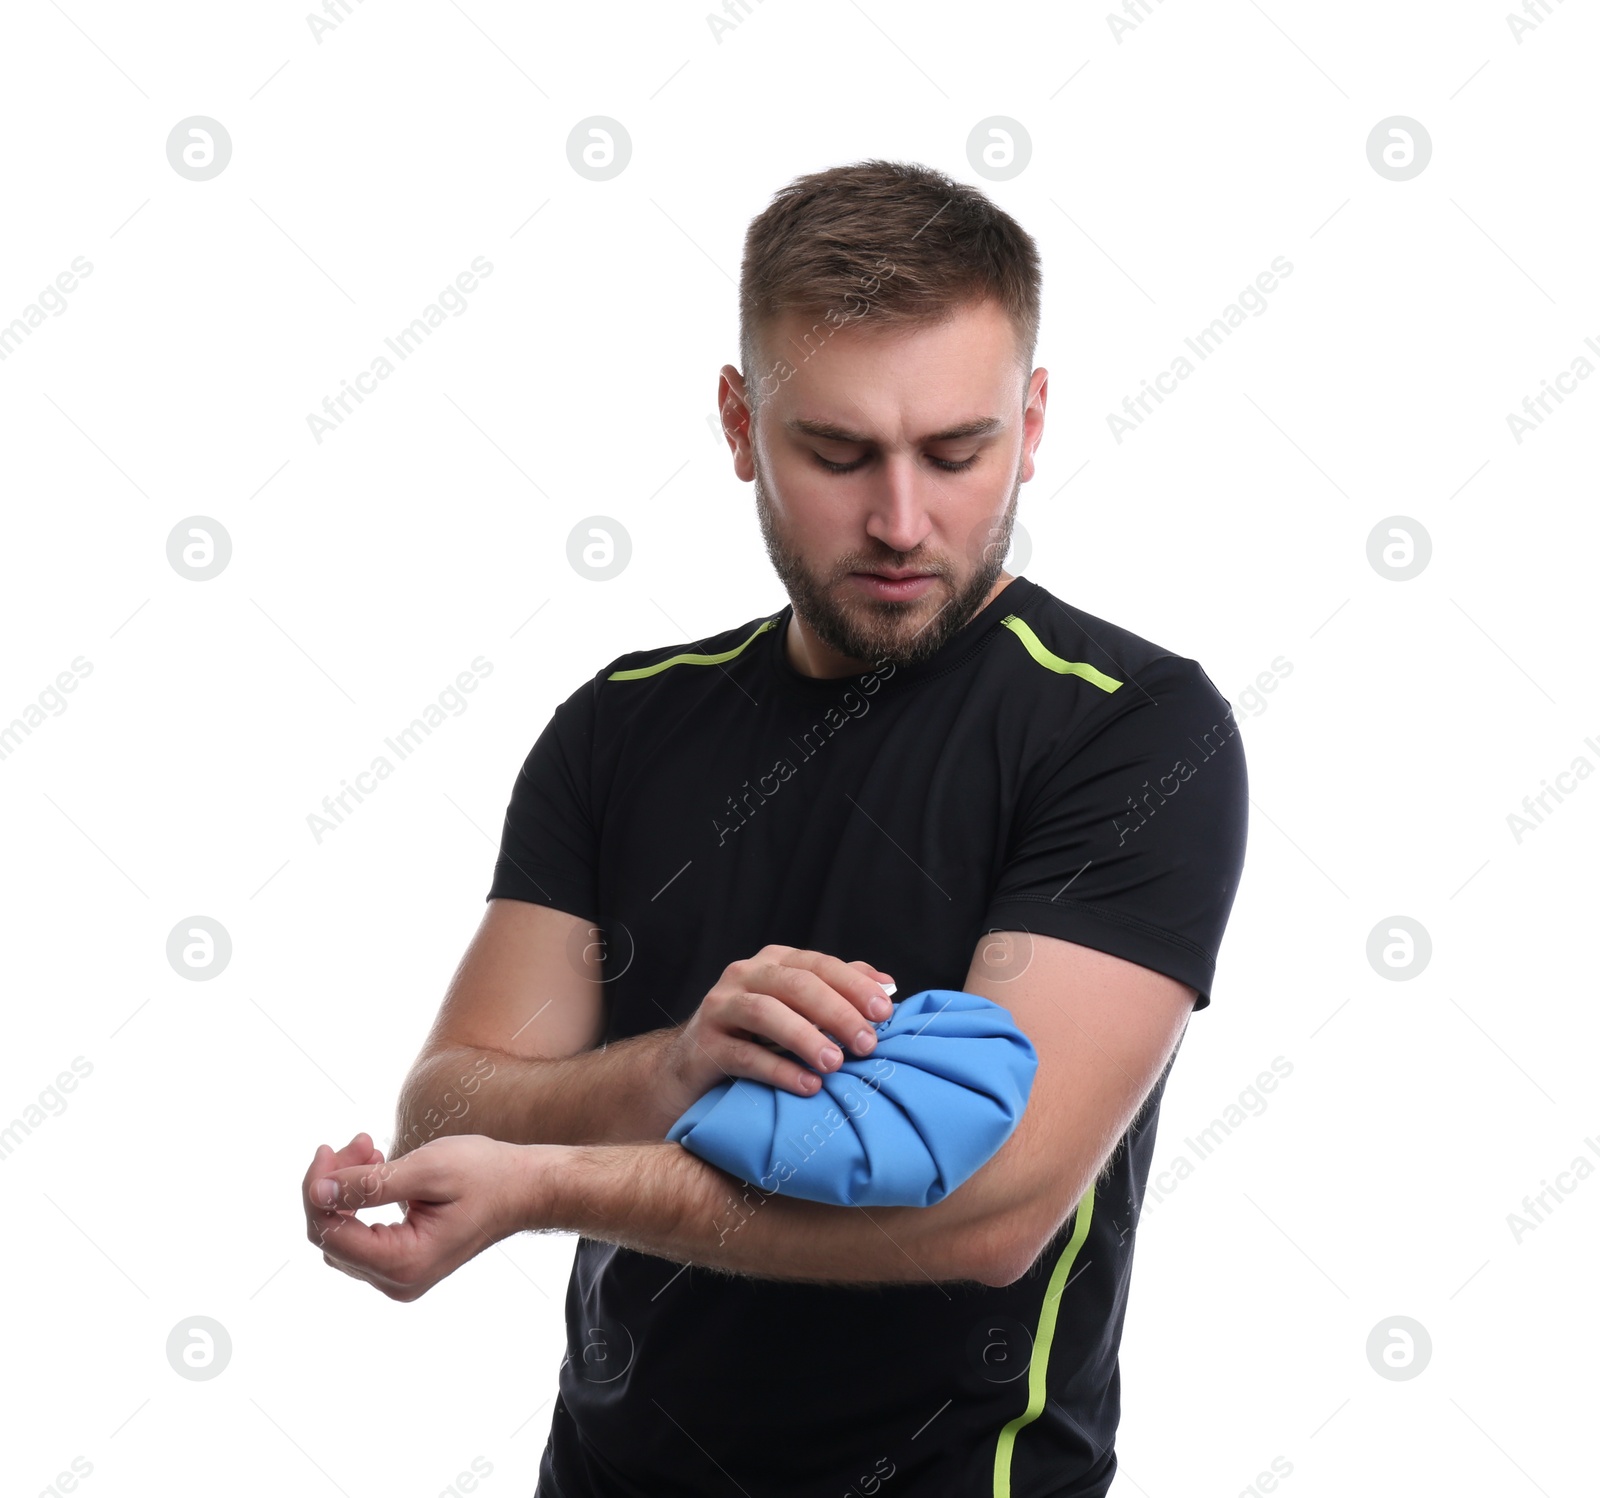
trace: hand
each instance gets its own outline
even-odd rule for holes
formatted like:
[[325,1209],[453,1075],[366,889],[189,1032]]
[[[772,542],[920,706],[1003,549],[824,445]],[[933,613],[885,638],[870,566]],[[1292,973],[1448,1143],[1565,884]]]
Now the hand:
[[[892,977],[864,961],[847,962],[820,952],[770,944],[751,958],[731,963],[696,1011],[667,1045],[668,1071],[686,1098],[684,1109],[727,1077],[747,1077],[808,1097],[821,1088],[819,1073],[836,1070],[845,1060],[828,1031],[859,1055],[869,1054],[877,1041],[872,1025],[892,1014],[892,1006],[880,983],[893,983]],[[776,1047],[783,1047],[815,1069],[780,1054]]]
[[[321,1145],[302,1183],[309,1239],[323,1248],[325,1263],[370,1283],[392,1299],[411,1302],[485,1248],[522,1228],[530,1216],[526,1196],[529,1149],[477,1134],[439,1137],[388,1164],[364,1132],[337,1154]],[[405,1219],[398,1223],[365,1224],[355,1215],[358,1209],[396,1202],[404,1203]]]

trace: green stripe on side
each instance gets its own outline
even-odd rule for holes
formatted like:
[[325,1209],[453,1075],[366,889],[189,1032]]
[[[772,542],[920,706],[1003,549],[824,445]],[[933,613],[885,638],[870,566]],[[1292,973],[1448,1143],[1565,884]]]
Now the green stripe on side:
[[643,667],[611,672],[606,680],[629,680],[651,676],[677,664],[715,665],[737,657],[761,634],[767,630],[776,627],[777,619],[770,619],[765,621],[742,643],[726,651],[714,654],[694,653],[679,653],[657,663]]
[[1093,1211],[1094,1187],[1092,1181],[1076,1209],[1074,1230],[1053,1271],[1043,1301],[1029,1368],[1029,1399],[1026,1409],[1002,1428],[997,1439],[993,1486],[994,1498],[1011,1498],[1011,1458],[1017,1432],[1040,1415],[1046,1401],[1046,1377],[1050,1351],[1058,1315],[1060,1296],[1088,1233]]
[[1070,661],[1056,655],[1043,644],[1027,623],[1013,613],[1001,621],[1018,636],[1031,656],[1041,665],[1057,673],[1076,675],[1109,693],[1115,691],[1123,683],[1101,672],[1088,663]]

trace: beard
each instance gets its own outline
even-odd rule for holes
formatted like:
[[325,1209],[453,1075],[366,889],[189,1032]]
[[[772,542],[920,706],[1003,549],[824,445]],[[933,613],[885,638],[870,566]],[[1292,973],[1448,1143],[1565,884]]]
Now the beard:
[[[842,655],[861,661],[908,665],[932,656],[975,616],[999,576],[1010,545],[1021,484],[1020,461],[1004,513],[973,534],[977,559],[929,557],[881,548],[847,554],[825,572],[814,569],[786,537],[763,482],[762,464],[756,455],[754,485],[757,516],[769,557],[798,617],[825,644]],[[907,600],[876,599],[856,592],[845,580],[848,573],[909,568],[933,572],[938,580],[922,596]]]

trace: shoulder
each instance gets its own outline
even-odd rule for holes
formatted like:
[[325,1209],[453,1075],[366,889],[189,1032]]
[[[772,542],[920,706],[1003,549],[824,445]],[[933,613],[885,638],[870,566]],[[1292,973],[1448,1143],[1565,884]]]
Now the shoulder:
[[1162,703],[1180,703],[1199,715],[1231,716],[1231,708],[1198,660],[1072,605],[1036,583],[1001,620],[1002,629],[1016,638],[996,640],[996,648],[1004,653],[1011,679],[1032,683],[1034,701],[1050,696],[1053,679],[1072,695],[1072,705],[1105,722]]
[[631,650],[606,664],[594,679],[598,682],[637,682],[669,674],[679,667],[720,666],[741,656],[765,634],[778,625],[778,614],[748,620],[700,640],[679,640],[671,645],[653,645],[645,650]]
[[726,688],[727,674],[753,662],[759,646],[781,621],[779,610],[693,641],[679,640],[628,651],[613,658],[576,686],[555,709],[554,718],[565,734],[581,737],[586,745],[613,741],[653,727],[693,711],[706,694]]
[[629,683],[701,675],[704,668],[724,665],[745,655],[779,624],[779,612],[752,619],[723,631],[692,641],[680,641],[633,650],[613,659],[595,675],[596,684],[603,687],[611,683]]

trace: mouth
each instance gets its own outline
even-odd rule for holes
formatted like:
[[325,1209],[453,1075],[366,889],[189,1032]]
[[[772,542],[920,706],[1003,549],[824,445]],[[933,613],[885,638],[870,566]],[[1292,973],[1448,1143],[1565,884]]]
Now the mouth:
[[898,570],[883,572],[858,572],[850,574],[851,580],[869,596],[890,600],[910,599],[919,596],[932,586],[938,575],[928,572]]

